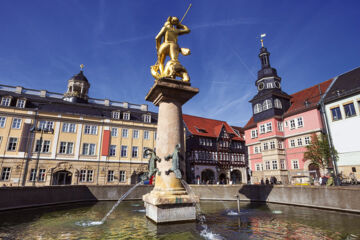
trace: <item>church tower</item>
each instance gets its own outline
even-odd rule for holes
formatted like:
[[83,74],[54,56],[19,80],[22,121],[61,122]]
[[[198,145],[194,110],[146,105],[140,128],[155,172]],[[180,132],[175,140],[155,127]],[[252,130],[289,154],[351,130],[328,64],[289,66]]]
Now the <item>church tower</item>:
[[260,60],[261,64],[261,68],[258,72],[258,77],[255,83],[257,88],[258,92],[250,102],[252,103],[253,115],[255,122],[259,122],[276,116],[280,116],[284,114],[290,106],[290,100],[291,96],[281,90],[281,78],[277,74],[277,70],[271,67],[270,62],[270,52],[264,47],[263,43],[263,39],[261,39],[261,47],[259,55]]
[[81,69],[80,72],[72,77],[68,82],[67,92],[64,95],[63,100],[75,103],[87,103],[88,99],[88,93],[90,86],[89,82],[88,81],[83,72],[83,69],[84,65],[82,64],[80,65]]

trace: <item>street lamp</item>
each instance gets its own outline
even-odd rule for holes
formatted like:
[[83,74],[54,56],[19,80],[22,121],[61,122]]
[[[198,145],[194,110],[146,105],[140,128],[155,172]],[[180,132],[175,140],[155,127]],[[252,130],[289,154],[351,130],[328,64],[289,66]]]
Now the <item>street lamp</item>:
[[50,126],[49,128],[44,126],[42,127],[37,127],[34,125],[30,128],[30,132],[32,133],[36,133],[40,132],[41,133],[40,137],[39,144],[35,143],[37,148],[37,156],[35,170],[35,179],[33,179],[33,181],[32,185],[35,186],[36,181],[38,180],[38,174],[39,160],[42,147],[43,138],[43,134],[45,133],[49,133],[53,134],[54,132],[54,131]]

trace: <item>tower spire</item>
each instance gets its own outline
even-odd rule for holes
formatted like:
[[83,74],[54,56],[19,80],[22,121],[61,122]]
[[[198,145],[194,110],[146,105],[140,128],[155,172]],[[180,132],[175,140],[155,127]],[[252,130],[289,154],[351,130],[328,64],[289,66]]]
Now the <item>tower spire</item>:
[[264,47],[263,40],[264,37],[266,37],[266,33],[264,33],[260,35],[261,47]]
[[82,72],[85,65],[84,64],[80,64],[80,69]]

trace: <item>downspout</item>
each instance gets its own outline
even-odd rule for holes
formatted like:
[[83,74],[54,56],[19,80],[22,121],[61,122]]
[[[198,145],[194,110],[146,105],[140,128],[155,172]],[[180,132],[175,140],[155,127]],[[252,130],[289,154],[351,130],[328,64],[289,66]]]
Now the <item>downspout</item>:
[[[335,77],[334,79],[323,96],[322,97],[320,101],[321,110],[320,111],[322,114],[322,119],[324,124],[325,130],[329,144],[330,149],[334,149],[333,141],[332,140],[331,133],[328,120],[327,117],[324,101],[325,97],[330,89],[331,89],[333,85],[336,81],[338,77]],[[335,183],[336,185],[340,185],[338,181],[338,168],[335,156],[334,155],[332,150],[331,152],[331,159],[334,167],[335,175]]]

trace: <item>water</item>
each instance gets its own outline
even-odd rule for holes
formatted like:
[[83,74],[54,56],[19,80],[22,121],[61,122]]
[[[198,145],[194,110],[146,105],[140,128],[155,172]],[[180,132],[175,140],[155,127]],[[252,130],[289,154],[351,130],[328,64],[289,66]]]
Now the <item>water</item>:
[[[123,200],[137,187],[142,184],[143,184],[143,180],[132,187],[124,194],[123,194],[113,206],[107,214],[103,217],[101,221],[92,221],[90,220],[82,221],[75,223],[76,225],[86,227],[94,226],[103,224],[111,213],[112,213]],[[137,204],[132,204],[135,205]],[[137,205],[139,205],[138,203]]]
[[201,212],[206,215],[205,223],[196,222],[160,225],[156,225],[151,221],[147,219],[144,212],[138,211],[144,209],[142,201],[122,201],[103,224],[86,227],[74,224],[91,219],[102,219],[114,205],[115,201],[103,201],[105,202],[74,204],[0,212],[0,238],[9,240],[16,239],[26,240],[41,239],[97,239],[159,240],[178,239],[185,240],[208,239],[246,239],[259,240],[263,239],[330,240],[353,240],[360,239],[360,215],[309,208],[274,204],[241,203],[241,215],[228,215],[229,211],[237,212],[237,201],[200,201]]

